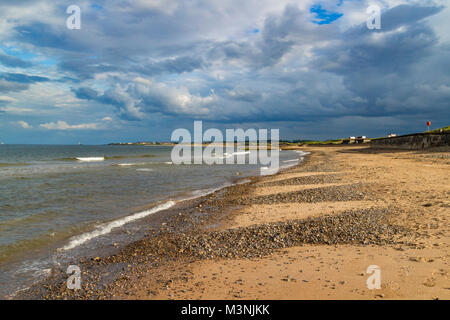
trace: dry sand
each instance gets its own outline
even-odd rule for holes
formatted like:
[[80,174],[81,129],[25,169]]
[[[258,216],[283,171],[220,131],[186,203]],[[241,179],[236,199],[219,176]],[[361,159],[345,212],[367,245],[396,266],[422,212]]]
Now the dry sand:
[[[393,152],[375,152],[367,148],[347,147],[316,147],[304,149],[316,155],[312,160],[332,161],[339,169],[340,179],[332,185],[365,182],[370,182],[370,188],[376,196],[375,200],[298,203],[255,204],[236,210],[232,220],[225,228],[247,227],[253,225],[331,214],[336,214],[349,209],[388,207],[396,208],[394,219],[397,223],[418,232],[408,239],[413,245],[314,245],[308,244],[279,250],[269,256],[256,259],[221,259],[193,262],[183,269],[187,276],[183,279],[172,281],[176,276],[168,271],[160,275],[170,280],[167,286],[154,295],[145,295],[140,289],[128,298],[177,299],[450,299],[449,259],[450,169],[449,153]],[[305,172],[295,169],[262,181],[253,190],[255,196],[326,186],[330,183],[323,183],[283,186],[283,181],[303,177],[335,174],[335,171],[315,171]],[[365,282],[370,275],[365,273],[368,265],[378,265],[381,270],[381,290],[369,290]],[[267,182],[280,182],[280,186],[268,186]],[[145,280],[140,288],[145,287]]]

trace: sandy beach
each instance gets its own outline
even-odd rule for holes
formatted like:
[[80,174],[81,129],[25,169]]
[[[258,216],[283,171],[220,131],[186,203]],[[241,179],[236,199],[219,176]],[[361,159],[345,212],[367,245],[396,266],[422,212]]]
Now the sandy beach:
[[[147,237],[105,256],[88,257],[79,262],[82,270],[82,290],[67,290],[65,269],[54,270],[50,278],[17,295],[17,299],[29,298],[52,299],[450,299],[449,261],[450,156],[449,152],[431,152],[375,150],[365,146],[324,146],[319,147],[300,147],[302,151],[310,152],[303,163],[273,176],[251,178],[251,182],[230,187],[201,198],[189,201],[142,221],[146,223],[152,219]],[[381,289],[369,290],[365,284],[369,275],[365,272],[369,265],[378,265],[381,271]]]

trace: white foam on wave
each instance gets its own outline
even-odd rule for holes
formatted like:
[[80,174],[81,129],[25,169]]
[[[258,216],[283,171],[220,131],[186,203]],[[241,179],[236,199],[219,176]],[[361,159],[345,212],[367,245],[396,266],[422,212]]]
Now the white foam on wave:
[[79,161],[86,162],[96,162],[103,161],[106,159],[103,157],[77,157],[75,158]]
[[140,168],[135,170],[138,171],[149,172],[153,171],[153,169],[147,168]]
[[286,160],[282,162],[284,163],[293,162],[297,162],[300,160],[298,159],[292,159],[290,160]]
[[242,151],[238,152],[233,152],[232,155],[241,155],[250,154],[250,151]]
[[233,156],[239,156],[249,154],[252,152],[250,151],[237,151],[239,152],[234,152],[230,154],[225,152],[222,154],[212,154],[212,157],[210,158],[217,159],[224,159],[229,158]]
[[51,270],[53,269],[50,268],[45,268],[47,269],[43,269],[35,271],[33,274],[34,277],[46,276],[51,274]]
[[152,161],[154,162],[147,162],[129,163],[123,163],[113,164],[113,166],[137,166],[150,165],[173,164],[171,161],[165,162],[156,162]]
[[215,188],[203,189],[196,190],[192,192],[193,196],[191,197],[184,198],[182,201],[191,200],[201,197],[209,195],[215,192],[233,185],[235,184],[229,183],[224,183],[224,184],[220,186]]
[[214,155],[216,154],[212,155],[212,157],[210,158],[217,159],[223,159],[231,157],[232,155],[227,153],[223,153],[223,155]]
[[300,161],[302,161],[302,158],[301,158],[295,162],[284,165],[279,168],[282,170],[292,167],[297,166],[295,165],[299,164]]
[[244,180],[237,182],[236,185],[246,184],[247,183],[251,182],[251,180],[249,179],[244,179]]
[[265,167],[261,167],[260,170],[260,174],[264,176],[273,175],[279,172],[279,168],[273,168]]
[[[151,209],[136,213],[126,217],[107,223],[98,226],[96,230],[74,237],[71,240],[67,245],[63,247],[58,249],[57,251],[64,251],[72,249],[81,245],[97,237],[110,233],[114,229],[122,226],[128,223],[145,217],[160,211],[168,209],[175,205],[177,202],[172,200],[157,206]],[[234,184],[225,183],[225,184],[216,188],[205,190],[198,190],[194,191],[192,197],[185,198],[178,201],[183,201],[195,199],[204,196],[211,194],[217,191],[232,185]],[[245,184],[251,180],[240,182]]]
[[126,224],[135,220],[141,219],[149,215],[153,214],[162,210],[165,210],[175,205],[175,201],[169,201],[151,209],[136,213],[114,221],[107,223],[98,226],[96,230],[74,237],[67,245],[63,247],[58,249],[58,251],[65,250],[69,250],[79,246],[97,237],[110,233],[114,229],[122,226]]

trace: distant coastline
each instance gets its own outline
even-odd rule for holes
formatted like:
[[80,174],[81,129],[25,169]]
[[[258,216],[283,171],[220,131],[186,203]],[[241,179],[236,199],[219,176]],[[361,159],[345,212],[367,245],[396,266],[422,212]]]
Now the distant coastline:
[[115,142],[107,144],[112,146],[116,145],[121,146],[162,146],[173,146],[177,144],[170,142]]

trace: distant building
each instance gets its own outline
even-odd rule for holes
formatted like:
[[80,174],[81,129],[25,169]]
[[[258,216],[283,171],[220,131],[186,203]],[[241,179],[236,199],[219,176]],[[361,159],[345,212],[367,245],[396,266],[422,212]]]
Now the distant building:
[[352,144],[356,142],[356,138],[353,136],[348,137],[350,138],[344,139],[343,139],[342,143],[345,144]]
[[370,142],[370,140],[369,138],[368,140],[366,136],[358,136],[356,139],[356,143],[359,143],[357,144],[363,143]]
[[394,133],[390,133],[388,136],[389,138],[391,137],[395,137],[398,136]]

